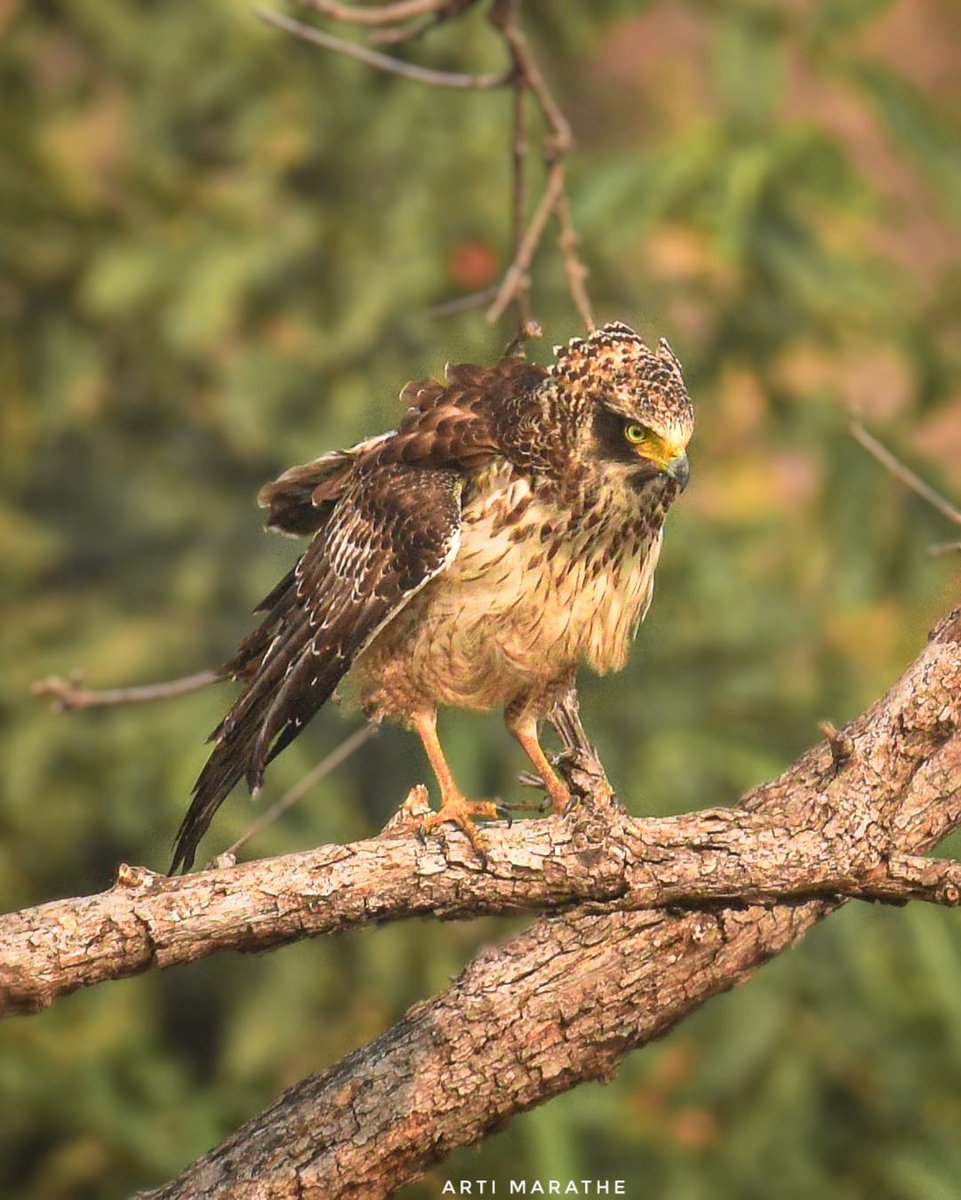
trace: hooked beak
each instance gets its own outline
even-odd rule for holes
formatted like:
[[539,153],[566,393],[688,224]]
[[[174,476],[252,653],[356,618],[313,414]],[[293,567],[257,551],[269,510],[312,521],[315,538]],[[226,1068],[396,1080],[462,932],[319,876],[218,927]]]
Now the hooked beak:
[[675,481],[683,493],[687,485],[690,477],[690,466],[687,454],[683,452],[668,463],[662,468],[662,472]]

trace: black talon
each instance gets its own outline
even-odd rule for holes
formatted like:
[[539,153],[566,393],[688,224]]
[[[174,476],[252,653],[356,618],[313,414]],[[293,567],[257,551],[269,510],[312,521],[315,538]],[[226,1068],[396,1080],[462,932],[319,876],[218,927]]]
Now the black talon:
[[513,819],[511,811],[506,806],[500,805],[495,805],[495,810],[501,818],[507,821],[508,828],[511,828],[513,824]]

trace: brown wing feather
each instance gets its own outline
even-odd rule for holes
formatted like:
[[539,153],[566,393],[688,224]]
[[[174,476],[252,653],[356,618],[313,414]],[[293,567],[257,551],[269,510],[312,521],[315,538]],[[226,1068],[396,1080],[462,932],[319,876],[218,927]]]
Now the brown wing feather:
[[260,786],[266,764],[299,734],[379,630],[432,578],[450,564],[459,544],[461,475],[457,471],[372,462],[359,467],[331,513],[321,534],[312,542],[295,569],[268,598],[273,604],[263,624],[251,634],[229,666],[233,675],[247,679],[247,686],[213,736],[215,746],[194,788],[192,802],[178,833],[171,872],[191,867],[197,845],[219,805],[244,775],[254,791]]
[[308,463],[290,468],[275,480],[261,488],[257,498],[261,507],[268,508],[267,527],[294,536],[302,536],[316,533],[326,521],[334,504],[349,483],[353,466],[371,449],[383,441],[384,437],[369,438],[349,449],[329,452]]
[[348,449],[329,452],[306,464],[292,467],[259,491],[258,502],[268,510],[267,527],[294,536],[313,535],[323,528],[335,504],[352,478],[353,468],[364,459],[377,454],[383,462],[419,462],[442,466],[468,466],[502,448],[496,425],[510,408],[510,402],[525,394],[544,379],[546,370],[517,357],[506,357],[490,368],[469,364],[448,365],[445,384],[431,378],[408,383],[399,394],[402,402],[410,406],[396,431],[365,440]]

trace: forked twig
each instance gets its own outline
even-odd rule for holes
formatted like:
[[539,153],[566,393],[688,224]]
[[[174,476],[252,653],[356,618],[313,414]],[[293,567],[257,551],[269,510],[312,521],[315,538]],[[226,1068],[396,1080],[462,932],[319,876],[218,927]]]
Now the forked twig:
[[[510,345],[520,351],[539,326],[531,319],[529,270],[552,216],[557,220],[559,249],[570,296],[587,331],[594,331],[595,323],[585,283],[587,271],[577,252],[577,239],[566,189],[566,161],[573,144],[570,125],[548,86],[519,21],[520,0],[493,0],[489,20],[507,48],[511,69],[498,75],[474,75],[424,68],[332,34],[268,8],[257,8],[258,15],[268,24],[302,40],[385,71],[432,86],[465,90],[490,90],[510,85],[514,92],[511,152],[512,171],[511,216],[513,243],[511,261],[493,294],[486,317],[492,324],[514,305],[518,327]],[[372,31],[368,41],[382,44],[407,42],[473,8],[479,0],[408,0],[361,7],[334,0],[298,0],[331,21],[363,25]],[[526,219],[528,179],[527,103],[537,104],[545,126],[539,150],[547,171],[543,193],[530,217]],[[431,308],[432,315],[447,315],[465,311],[486,300],[486,291]]]
[[[542,155],[547,168],[547,179],[543,196],[522,237],[515,233],[514,256],[488,314],[488,321],[496,321],[511,303],[518,303],[519,324],[523,327],[525,318],[518,298],[526,293],[529,283],[527,271],[543,236],[549,216],[557,216],[559,231],[559,246],[572,299],[588,331],[593,331],[595,325],[584,282],[587,272],[576,251],[577,239],[572,223],[566,189],[566,160],[573,146],[573,135],[568,121],[551,93],[518,20],[519,0],[495,0],[491,10],[491,22],[504,37],[513,64],[518,106],[522,105],[527,94],[531,95],[539,107],[546,127],[542,142]],[[516,194],[522,187],[515,174],[515,217],[522,204]]]
[[344,40],[271,9],[260,6],[255,10],[258,17],[266,23],[299,39],[351,58],[384,71],[435,87],[459,90],[490,90],[506,86],[511,80],[510,73],[479,75],[440,71],[419,66],[385,54],[362,45]]

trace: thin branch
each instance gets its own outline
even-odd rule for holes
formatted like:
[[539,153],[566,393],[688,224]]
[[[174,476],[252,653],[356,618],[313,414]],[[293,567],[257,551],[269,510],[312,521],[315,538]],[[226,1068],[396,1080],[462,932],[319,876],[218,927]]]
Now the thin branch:
[[482,290],[432,306],[426,310],[428,316],[435,317],[444,317],[456,315],[487,305],[497,294],[500,285],[494,284]]
[[[859,419],[851,417],[849,424],[849,433],[864,448],[896,478],[953,524],[961,526],[961,511],[945,497],[912,470],[876,438],[868,432]],[[953,545],[949,543],[937,548],[939,553],[943,553]]]
[[379,726],[368,723],[356,730],[327,755],[306,775],[285,793],[259,817],[250,824],[245,833],[217,858],[216,866],[234,865],[237,853],[255,837],[261,833],[303,798],[320,782],[376,735]]
[[303,4],[336,21],[372,26],[406,22],[418,17],[439,12],[450,6],[450,0],[398,0],[394,3],[361,7],[339,3],[334,0],[299,0]]
[[[95,707],[109,707],[151,702],[180,696],[224,680],[224,676],[219,670],[205,670],[185,677],[144,686],[96,690],[85,688],[79,678],[65,679],[59,676],[51,676],[35,682],[30,689],[34,695],[52,697],[57,712],[80,711]],[[314,787],[377,733],[377,725],[368,724],[355,731],[316,765],[313,769],[251,823],[245,833],[216,859],[216,865],[233,865],[239,851],[303,798]]]
[[552,144],[550,157],[562,157],[569,153],[573,146],[573,136],[569,122],[550,91],[525,35],[517,19],[517,0],[495,0],[491,15],[492,22],[500,28],[509,46],[512,61],[537,100],[548,127],[548,136]]
[[[371,66],[431,86],[468,90],[485,90],[511,86],[514,92],[511,151],[512,171],[511,209],[513,233],[513,257],[488,309],[487,320],[493,324],[511,304],[517,307],[517,331],[511,344],[520,349],[538,326],[531,318],[529,269],[552,214],[557,218],[559,248],[570,295],[587,331],[596,327],[585,283],[587,271],[577,252],[577,238],[566,193],[566,161],[573,144],[570,125],[550,91],[519,22],[519,0],[493,0],[489,20],[504,41],[512,67],[502,74],[478,75],[442,72],[419,66],[334,35],[268,8],[257,8],[258,15],[269,25],[324,49],[347,56]],[[410,40],[472,8],[479,0],[418,0],[363,8],[333,0],[300,0],[304,4],[332,20],[366,25],[375,31],[370,41],[395,44]],[[545,123],[541,152],[548,172],[543,195],[525,229],[528,152],[526,121],[527,100],[533,96]],[[465,311],[475,306],[486,293],[480,293],[437,306],[431,313],[442,316]]]
[[368,37],[369,44],[373,46],[397,46],[415,41],[419,39],[452,17],[443,12],[439,12],[422,20],[403,26],[386,27],[374,30]]
[[559,228],[559,244],[569,291],[587,332],[594,332],[596,325],[593,310],[586,287],[586,281],[589,271],[577,253],[579,236],[574,225],[570,210],[570,203],[565,186],[556,208],[556,216]]
[[225,676],[218,670],[210,669],[175,679],[148,685],[107,689],[90,689],[84,686],[79,677],[63,678],[54,674],[31,684],[31,691],[34,695],[53,698],[56,711],[78,711],[95,707],[108,707],[151,702],[183,695],[223,681]]
[[475,5],[479,0],[447,0],[447,2],[422,19],[413,21],[408,24],[383,27],[374,30],[368,37],[369,43],[373,45],[398,45],[416,40],[442,25],[460,16]]
[[557,163],[550,169],[544,193],[521,239],[512,261],[500,284],[494,301],[488,310],[487,318],[490,323],[495,322],[526,287],[526,275],[550,217],[555,210],[558,199],[563,194],[564,176],[562,163]]
[[383,71],[431,86],[459,90],[489,90],[504,87],[512,81],[510,73],[475,75],[439,71],[415,65],[361,45],[346,41],[269,8],[256,7],[256,15],[267,24],[300,39],[330,51],[341,54]]

